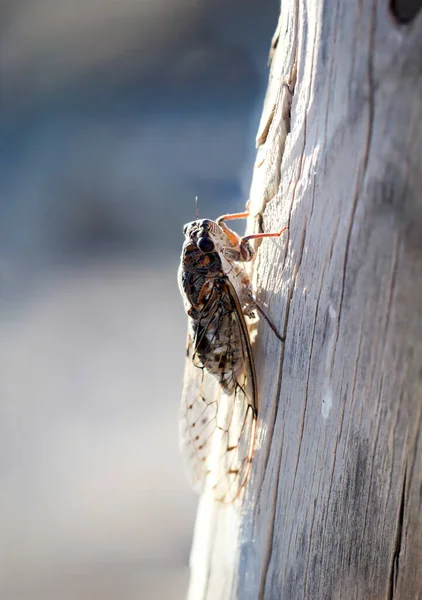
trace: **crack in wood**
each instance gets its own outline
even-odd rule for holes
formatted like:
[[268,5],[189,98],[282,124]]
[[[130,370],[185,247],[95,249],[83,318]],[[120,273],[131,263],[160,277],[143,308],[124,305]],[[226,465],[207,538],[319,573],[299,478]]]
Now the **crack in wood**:
[[[269,524],[267,531],[266,542],[264,548],[264,556],[261,567],[261,573],[258,597],[259,600],[263,600],[265,596],[265,588],[268,570],[272,554],[272,551],[274,536],[275,521],[276,517],[278,492],[280,476],[280,469],[277,468],[275,484],[273,487],[273,494],[270,505]],[[283,428],[280,443],[280,448],[279,452],[280,456],[276,462],[276,464],[280,464],[283,449],[284,429],[284,425]],[[280,387],[281,385],[281,377],[280,379]]]
[[[346,239],[345,252],[343,265],[341,289],[338,313],[338,322],[337,341],[339,335],[345,290],[346,279],[346,275],[349,257],[349,252],[352,232],[355,220],[359,195],[362,191],[369,161],[370,151],[373,135],[374,113],[374,69],[373,65],[374,43],[376,16],[376,2],[373,0],[371,14],[371,21],[369,30],[367,72],[369,93],[368,94],[368,127],[365,147],[362,164],[362,173],[356,186],[353,201]],[[335,357],[333,355],[333,362]]]
[[396,534],[393,554],[390,565],[389,578],[389,582],[387,594],[387,600],[394,600],[397,588],[397,584],[399,575],[400,561],[400,556],[402,548],[403,539],[404,519],[405,508],[406,488],[407,468],[406,466],[403,478],[401,497],[398,514],[396,529]]

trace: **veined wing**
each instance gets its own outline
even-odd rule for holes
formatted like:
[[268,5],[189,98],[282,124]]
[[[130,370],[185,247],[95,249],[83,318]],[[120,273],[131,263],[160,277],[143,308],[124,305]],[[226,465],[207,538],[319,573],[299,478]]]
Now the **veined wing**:
[[235,291],[227,277],[213,293],[202,314],[192,327],[188,335],[187,360],[182,398],[180,429],[181,445],[193,486],[200,492],[204,487],[211,490],[216,499],[225,502],[231,502],[239,495],[247,480],[254,450],[256,423],[256,386],[253,360],[246,323]]

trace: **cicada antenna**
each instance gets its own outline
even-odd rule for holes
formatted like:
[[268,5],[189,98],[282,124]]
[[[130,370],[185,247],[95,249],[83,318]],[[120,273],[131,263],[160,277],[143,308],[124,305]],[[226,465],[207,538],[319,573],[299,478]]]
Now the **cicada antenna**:
[[196,220],[199,220],[199,215],[198,200],[198,196],[195,196],[195,200],[196,216]]

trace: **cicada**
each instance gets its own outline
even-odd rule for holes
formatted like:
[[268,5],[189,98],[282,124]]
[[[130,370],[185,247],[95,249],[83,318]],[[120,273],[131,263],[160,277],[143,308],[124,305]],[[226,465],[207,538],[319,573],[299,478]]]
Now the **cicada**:
[[281,339],[274,327],[254,298],[250,281],[245,268],[245,263],[252,260],[255,251],[249,241],[255,238],[278,237],[287,227],[276,233],[261,233],[240,237],[225,224],[227,220],[248,217],[249,204],[245,213],[220,216],[217,220],[198,219],[185,225],[184,230],[185,237],[178,274],[179,285],[188,318],[187,358],[182,397],[180,423],[180,442],[192,484],[199,491],[209,488],[216,499],[227,503],[235,500],[244,487],[250,471],[255,442],[257,415],[257,384],[251,342],[245,317],[254,318],[256,309]]

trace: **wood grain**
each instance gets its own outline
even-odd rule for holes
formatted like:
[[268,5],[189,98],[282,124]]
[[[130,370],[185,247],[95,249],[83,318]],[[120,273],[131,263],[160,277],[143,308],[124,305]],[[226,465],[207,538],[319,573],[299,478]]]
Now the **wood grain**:
[[282,345],[263,322],[253,345],[259,384],[259,432],[252,472],[243,502],[223,507],[204,495],[200,503],[191,560],[190,600],[263,599],[422,599],[422,58],[422,14],[405,25],[395,22],[386,1],[283,0],[280,18],[271,47],[271,69],[268,90],[257,137],[258,151],[251,193],[252,213],[247,230],[274,230],[290,225],[285,239],[262,241],[252,271],[257,296],[287,341]]

